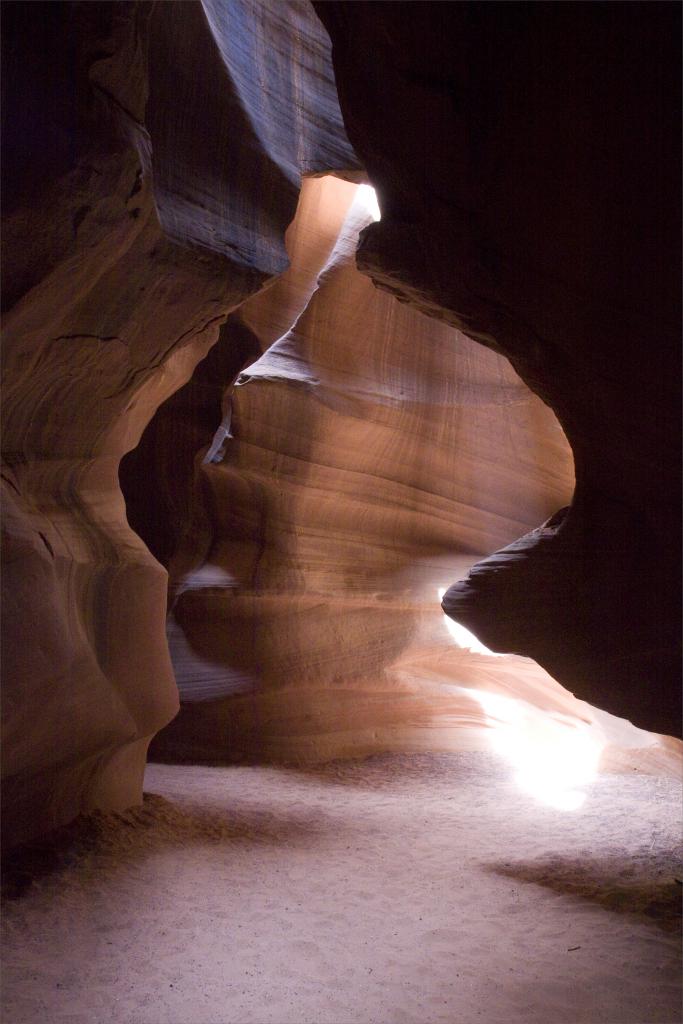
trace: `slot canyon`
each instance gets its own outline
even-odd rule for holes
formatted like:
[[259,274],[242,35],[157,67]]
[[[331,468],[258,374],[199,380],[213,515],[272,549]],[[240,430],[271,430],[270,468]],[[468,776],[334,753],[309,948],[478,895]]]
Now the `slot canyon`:
[[681,6],[671,3],[306,0],[7,0],[2,6],[2,666],[3,1014],[15,1024],[666,1024],[681,1022],[682,779],[681,774]]

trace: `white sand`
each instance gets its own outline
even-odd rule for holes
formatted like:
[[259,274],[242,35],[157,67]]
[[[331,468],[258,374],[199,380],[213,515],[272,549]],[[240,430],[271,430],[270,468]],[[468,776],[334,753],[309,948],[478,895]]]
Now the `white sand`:
[[386,756],[314,770],[148,766],[145,807],[123,816],[98,816],[70,831],[54,853],[34,852],[31,885],[5,904],[3,1019],[8,1024],[341,1024],[589,1024],[645,1024],[680,1021],[680,868],[675,849],[681,833],[681,790],[677,782],[638,775],[600,775],[581,811],[564,812],[541,806],[515,788],[505,765],[487,753]]

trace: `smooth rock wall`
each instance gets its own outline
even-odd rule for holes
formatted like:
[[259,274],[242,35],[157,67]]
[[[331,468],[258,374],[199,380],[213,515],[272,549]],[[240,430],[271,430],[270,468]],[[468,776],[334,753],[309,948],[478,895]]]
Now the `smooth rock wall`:
[[[66,821],[85,809],[121,807],[139,801],[148,739],[177,711],[178,697],[165,637],[167,574],[128,525],[117,474],[120,457],[135,446],[155,409],[187,380],[214,342],[230,310],[285,268],[284,232],[296,209],[300,174],[335,170],[356,174],[359,168],[341,126],[324,31],[307,4],[193,3],[17,3],[3,6],[3,299],[5,307],[3,429],[3,836],[8,845]],[[260,96],[266,79],[266,95],[295,97],[298,102],[260,110],[260,134],[243,132],[233,115],[247,93]],[[232,48],[244,44],[243,25],[249,24],[249,52],[236,57]],[[271,60],[271,45],[282,52],[278,62]]]
[[[574,488],[571,451],[553,413],[524,385],[505,358],[378,290],[354,267],[358,232],[373,219],[371,190],[328,178],[305,181],[297,216],[288,235],[292,270],[277,283],[247,301],[235,315],[268,350],[236,379],[225,379],[224,424],[196,460],[195,527],[187,530],[185,547],[171,561],[170,647],[182,701],[180,716],[154,740],[154,755],[172,758],[314,760],[387,749],[428,749],[481,744],[487,714],[467,690],[479,686],[527,699],[544,710],[561,705],[569,716],[585,713],[576,701],[528,659],[493,659],[457,648],[448,631],[438,595],[451,576],[569,502]],[[331,246],[329,228],[336,222],[337,237]]]

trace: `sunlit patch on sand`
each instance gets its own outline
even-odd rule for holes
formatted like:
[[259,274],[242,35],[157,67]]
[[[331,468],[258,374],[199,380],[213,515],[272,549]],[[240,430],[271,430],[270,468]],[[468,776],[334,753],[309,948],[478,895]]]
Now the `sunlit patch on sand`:
[[578,810],[585,802],[586,794],[579,789],[595,779],[603,745],[593,728],[580,722],[563,721],[537,710],[523,702],[488,693],[471,691],[486,712],[491,726],[491,740],[493,748],[511,763],[515,771],[515,780],[522,789],[541,801],[558,809],[568,811]]
[[[602,732],[598,727],[545,713],[523,701],[468,688],[467,693],[477,700],[487,715],[492,747],[512,765],[517,783],[522,789],[546,804],[565,811],[578,810],[585,802],[586,794],[580,790],[596,777],[603,747]],[[507,657],[489,650],[466,628],[446,616],[446,625],[457,646],[476,654],[498,657]],[[443,598],[445,590],[439,589],[439,600]]]

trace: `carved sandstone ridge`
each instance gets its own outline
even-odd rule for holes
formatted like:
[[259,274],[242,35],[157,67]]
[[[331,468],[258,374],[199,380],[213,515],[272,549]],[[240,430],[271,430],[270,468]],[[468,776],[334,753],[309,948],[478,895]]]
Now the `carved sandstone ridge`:
[[[377,290],[354,266],[358,232],[371,218],[368,191],[327,178],[305,182],[296,218],[287,236],[292,268],[275,285],[248,300],[226,323],[226,332],[247,329],[266,352],[233,382],[226,366],[223,426],[198,455],[191,525],[170,564],[173,601],[167,628],[181,698],[181,714],[154,740],[154,756],[177,760],[235,759],[313,761],[389,749],[456,749],[484,744],[489,718],[475,691],[505,695],[570,721],[591,720],[591,712],[527,658],[490,658],[455,646],[439,606],[439,592],[453,572],[462,575],[475,559],[570,500],[573,483],[571,452],[553,414],[523,384],[504,358]],[[171,402],[160,409],[150,432],[150,443],[193,414],[193,393],[186,389],[183,417]],[[142,464],[127,488],[128,500],[143,504],[145,471],[156,459],[144,445],[127,460]],[[174,504],[161,496],[169,516]]]
[[[496,657],[454,641],[438,602],[448,578],[464,575],[478,556],[572,497],[572,465],[569,447],[551,411],[524,386],[505,359],[375,289],[353,266],[358,232],[371,216],[369,192],[329,178],[305,183],[296,217],[287,235],[292,267],[272,287],[247,300],[229,319],[221,346],[246,335],[266,352],[233,381],[235,366],[206,358],[200,387],[225,385],[221,427],[198,453],[183,540],[170,562],[172,605],[167,629],[181,700],[181,714],[152,741],[153,757],[174,761],[265,761],[316,762],[386,750],[456,750],[488,746],[492,737],[531,750],[576,741],[575,759],[581,771],[581,739],[600,748],[602,766],[676,773],[681,749],[579,701],[527,657]],[[174,452],[187,443],[182,423],[198,423],[195,391],[189,385],[159,410],[143,444],[126,461],[138,468],[126,483],[127,500],[142,508],[151,501],[146,474],[170,442]],[[180,507],[175,490],[159,496],[160,522],[173,517]]]
[[[136,442],[156,408],[188,379],[214,342],[228,313],[286,266],[283,236],[296,208],[300,174],[334,170],[360,173],[341,124],[329,63],[329,42],[307,4],[13,4],[3,9],[5,96],[3,218],[4,306],[3,486],[7,495],[3,514],[3,788],[4,840],[10,845],[93,808],[119,808],[139,801],[148,739],[177,712],[178,698],[164,633],[167,575],[128,526],[117,474],[119,460]],[[263,60],[272,44],[284,55],[276,66]]]
[[314,5],[332,38],[336,78],[348,133],[380,194],[384,218],[364,232],[358,263],[378,284],[508,356],[521,378],[555,410],[574,452],[577,491],[563,526],[506,548],[450,590],[445,608],[494,648],[530,654],[578,696],[646,728],[680,735],[680,548],[680,442],[679,187],[679,10],[667,4],[583,5],[352,4],[331,2]]

